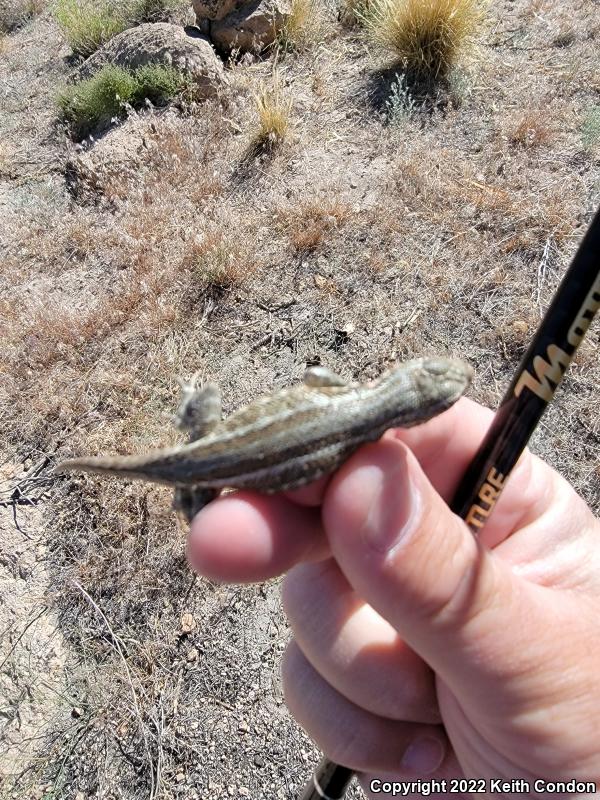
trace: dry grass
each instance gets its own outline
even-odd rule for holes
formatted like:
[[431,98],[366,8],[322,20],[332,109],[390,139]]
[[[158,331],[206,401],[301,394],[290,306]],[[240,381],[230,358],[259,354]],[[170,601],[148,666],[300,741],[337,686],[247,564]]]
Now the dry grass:
[[293,50],[306,49],[314,46],[322,39],[325,23],[325,18],[321,3],[317,0],[291,0],[290,12],[285,23],[278,36],[278,44],[284,50]]
[[403,70],[420,79],[430,80],[444,77],[466,56],[472,53],[485,18],[485,5],[482,0],[371,0],[361,13],[361,17],[372,40],[393,54],[395,63],[402,66]]
[[0,0],[0,34],[5,34],[13,31],[42,12],[46,5],[45,0]]
[[509,142],[513,145],[525,148],[535,148],[549,143],[552,138],[552,132],[548,124],[547,115],[540,111],[531,111],[524,114],[508,135]]
[[252,147],[261,148],[271,150],[277,148],[289,137],[291,126],[292,98],[282,89],[279,74],[274,70],[271,82],[267,84],[263,84],[254,97],[257,120],[256,129],[252,139]]
[[301,254],[307,254],[315,251],[325,243],[333,232],[339,231],[348,220],[351,213],[347,205],[331,200],[319,200],[303,203],[299,208],[281,210],[277,216],[281,228],[285,231],[294,250]]
[[197,237],[189,243],[183,259],[183,268],[190,271],[193,281],[202,289],[229,289],[252,277],[257,267],[256,262],[245,248],[245,242],[235,241],[231,235],[222,230],[216,230]]

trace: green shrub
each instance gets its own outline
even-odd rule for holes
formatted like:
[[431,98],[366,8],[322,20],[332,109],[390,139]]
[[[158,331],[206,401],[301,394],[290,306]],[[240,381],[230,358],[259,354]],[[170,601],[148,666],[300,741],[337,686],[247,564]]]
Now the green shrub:
[[55,17],[75,55],[85,58],[92,54],[108,40],[128,27],[128,22],[125,5],[109,2],[94,2],[94,0],[58,0],[54,11]]
[[429,80],[441,78],[447,75],[467,50],[472,49],[485,17],[485,2],[481,0],[370,0],[359,15],[373,41],[392,52],[396,63],[401,64],[404,71],[415,78]]
[[600,145],[600,105],[593,105],[588,111],[584,118],[581,131],[584,148],[587,150],[592,150],[598,145]]
[[147,99],[156,104],[174,97],[188,85],[186,77],[172,67],[159,65],[149,65],[130,71],[111,65],[107,65],[91,78],[80,82],[64,90],[57,100],[63,118],[69,126],[75,139],[81,139],[97,129],[108,125],[113,118],[123,116],[127,105],[134,107],[141,107]]
[[123,0],[119,2],[115,0],[57,0],[54,14],[75,55],[85,58],[93,53],[112,37],[129,27],[144,22],[151,22],[166,18],[170,12],[183,5],[184,0]]

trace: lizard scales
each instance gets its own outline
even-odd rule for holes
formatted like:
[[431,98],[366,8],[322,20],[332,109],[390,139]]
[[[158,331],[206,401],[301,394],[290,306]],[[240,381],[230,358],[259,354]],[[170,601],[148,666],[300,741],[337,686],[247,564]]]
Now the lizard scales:
[[[319,369],[307,372],[304,383],[255,400],[220,422],[220,400],[217,387],[210,385],[194,395],[198,407],[214,405],[218,408],[216,420],[214,409],[198,421],[189,443],[140,455],[72,459],[58,464],[57,471],[82,471],[105,473],[183,487],[217,490],[224,487],[247,488],[270,492],[299,487],[335,470],[362,444],[379,439],[388,428],[409,427],[425,421],[447,409],[462,395],[470,383],[473,370],[464,362],[443,358],[423,358],[399,364],[370,384],[347,385],[338,376]],[[194,428],[193,422],[185,427]]]

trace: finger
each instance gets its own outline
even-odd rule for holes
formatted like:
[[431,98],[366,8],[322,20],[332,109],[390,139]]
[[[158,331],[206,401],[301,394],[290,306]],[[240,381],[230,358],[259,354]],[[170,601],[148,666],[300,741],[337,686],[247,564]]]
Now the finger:
[[[480,793],[485,792],[489,784],[483,779],[466,780],[462,769],[454,753],[450,751],[434,776],[429,776],[424,784],[397,773],[382,773],[360,774],[358,778],[368,800],[381,800],[381,798],[403,798],[407,800],[423,800],[424,796],[432,800],[448,800],[449,795],[457,800],[468,800],[473,797],[473,793]],[[468,794],[467,789],[471,789],[472,793]]]
[[[403,442],[411,449],[436,491],[449,503],[490,426],[494,416],[492,411],[469,399],[463,397],[448,410],[425,423],[408,429],[398,428],[388,432],[385,438],[393,438]],[[545,464],[533,456],[526,450],[509,478],[505,489],[481,534],[483,543],[490,547],[494,547],[507,537],[524,522],[525,517],[538,514],[544,497],[548,470]],[[289,498],[302,505],[316,506],[321,502],[329,483],[328,479],[322,479],[306,487],[287,493]]]
[[240,492],[219,498],[204,508],[192,521],[188,542],[188,558],[192,568],[203,575],[216,581],[237,582],[250,582],[266,580],[284,572],[297,562],[304,560],[324,558],[328,551],[318,513],[310,508],[302,508],[282,496],[268,497],[248,492]]
[[515,577],[506,565],[475,540],[461,520],[452,514],[440,496],[436,493],[411,452],[398,440],[388,439],[362,449],[336,476],[325,499],[322,515],[334,557],[357,592],[400,632],[407,643],[416,650],[455,692],[478,697],[485,709],[491,698],[499,695],[498,674],[519,674],[525,660],[535,655],[524,640],[535,616],[529,584]]
[[392,626],[356,595],[334,561],[330,559],[317,563],[297,566],[286,577],[283,588],[284,607],[298,646],[314,669],[341,694],[355,704],[377,715],[398,720],[432,723],[440,722],[433,675],[430,669],[402,640]]
[[441,726],[394,721],[379,717],[351,703],[323,680],[304,657],[293,641],[286,652],[282,665],[283,683],[286,703],[297,720],[330,759],[358,771],[373,771],[402,772],[414,776],[434,773],[443,763],[446,755],[447,741]]
[[300,505],[311,506],[316,506],[320,505],[324,493],[331,476],[327,475],[305,486],[292,490],[288,490],[282,494],[294,502]]
[[[493,418],[493,412],[477,403],[463,397],[448,410],[423,424],[408,429],[398,428],[386,434],[402,440],[411,448],[435,487],[446,499],[450,497],[466,468],[472,459]],[[285,493],[294,501],[304,505],[319,505],[328,485],[328,478],[323,478],[307,487]]]

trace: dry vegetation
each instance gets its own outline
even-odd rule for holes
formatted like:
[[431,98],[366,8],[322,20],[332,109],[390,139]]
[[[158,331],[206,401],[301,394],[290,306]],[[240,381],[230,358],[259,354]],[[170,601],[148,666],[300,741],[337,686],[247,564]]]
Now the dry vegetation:
[[354,9],[354,14],[363,22],[373,41],[392,54],[395,63],[415,78],[428,81],[445,77],[474,46],[482,29],[486,7],[484,0],[367,0],[362,8]]
[[290,97],[282,87],[279,73],[275,70],[269,83],[263,83],[254,97],[257,119],[251,145],[252,150],[266,149],[272,151],[284,142],[289,136],[291,124],[292,101]]
[[[49,481],[53,461],[75,453],[137,452],[178,439],[169,421],[178,399],[177,377],[199,373],[222,384],[226,413],[259,393],[299,380],[306,364],[323,363],[351,379],[370,379],[393,360],[431,352],[461,355],[477,369],[472,396],[496,405],[600,198],[597,47],[600,32],[593,0],[503,0],[493,5],[478,67],[468,75],[462,102],[417,106],[396,126],[372,97],[382,89],[382,55],[373,49],[362,26],[341,24],[331,12],[314,44],[279,58],[274,79],[272,58],[230,68],[232,91],[227,103],[133,112],[88,151],[76,148],[56,123],[53,99],[69,77],[69,65],[57,56],[63,37],[48,12],[10,34],[0,67],[5,103],[0,119],[0,246],[5,254],[0,281],[0,423],[3,433],[1,500],[9,500],[16,484],[37,503],[37,526],[23,524],[25,506],[15,506],[23,534],[13,527],[11,506],[0,519],[0,585],[7,598],[30,586],[53,633],[47,648],[62,648],[64,667],[45,721],[22,723],[48,677],[30,670],[40,647],[32,611],[2,621],[0,734],[11,747],[0,745],[1,799],[146,798],[294,797],[317,755],[284,711],[276,668],[287,637],[274,582],[258,587],[218,587],[193,578],[185,562],[185,543],[165,489],[87,477]],[[598,509],[598,325],[591,329],[533,444]],[[14,533],[41,572],[28,572],[5,544],[4,531]]]
[[15,30],[42,12],[46,5],[45,0],[0,0],[0,35],[9,33]]

